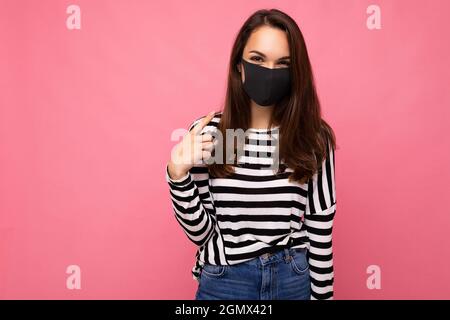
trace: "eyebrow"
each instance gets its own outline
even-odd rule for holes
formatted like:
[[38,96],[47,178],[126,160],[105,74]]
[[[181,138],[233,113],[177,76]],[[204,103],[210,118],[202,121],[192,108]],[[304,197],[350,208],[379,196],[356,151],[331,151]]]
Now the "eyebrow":
[[[266,58],[266,55],[261,52],[260,52],[256,50],[252,50],[250,51],[249,52],[249,53],[253,52],[258,54],[265,58]],[[280,58],[277,60],[290,59],[290,56],[285,56]]]

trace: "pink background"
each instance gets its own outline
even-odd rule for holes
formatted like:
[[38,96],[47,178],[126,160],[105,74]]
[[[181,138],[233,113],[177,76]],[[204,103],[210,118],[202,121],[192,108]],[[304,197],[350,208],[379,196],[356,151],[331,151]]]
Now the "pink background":
[[[450,298],[450,213],[446,205],[449,194],[450,168],[450,110],[450,47],[448,43],[450,2],[446,0],[420,1],[333,1],[168,1],[34,1],[0,0],[0,298],[79,299],[192,299],[197,285],[191,275],[195,250],[173,217],[164,172],[174,142],[170,141],[171,130],[186,127],[195,119],[214,109],[219,111],[225,90],[227,65],[233,39],[245,19],[256,9],[278,7],[297,21],[307,41],[325,117],[336,131],[338,142],[336,155],[337,211],[334,230],[335,299]],[[66,267],[72,263],[81,267],[81,290],[66,289]],[[381,6],[382,30],[368,30],[366,9],[371,3]],[[66,9],[72,3],[81,7],[81,30],[67,30]],[[381,290],[368,290],[366,268],[377,264],[381,269]]]

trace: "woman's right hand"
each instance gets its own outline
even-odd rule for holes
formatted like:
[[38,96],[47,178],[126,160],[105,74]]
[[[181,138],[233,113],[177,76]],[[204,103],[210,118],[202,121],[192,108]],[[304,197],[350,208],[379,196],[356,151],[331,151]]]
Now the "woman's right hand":
[[199,122],[192,130],[188,132],[178,144],[173,147],[171,154],[171,158],[168,164],[169,177],[176,180],[185,176],[194,165],[200,163],[202,159],[209,159],[214,146],[211,134],[201,134],[202,129],[208,124],[215,115],[215,111],[212,111]]

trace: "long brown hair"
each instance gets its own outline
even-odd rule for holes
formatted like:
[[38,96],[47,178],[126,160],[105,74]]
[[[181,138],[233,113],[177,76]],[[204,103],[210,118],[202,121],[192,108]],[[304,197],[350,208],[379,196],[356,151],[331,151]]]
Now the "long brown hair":
[[[290,175],[289,180],[304,183],[319,169],[327,154],[327,148],[336,148],[336,139],[332,128],[322,119],[320,103],[316,91],[312,70],[305,43],[302,33],[294,20],[286,14],[277,9],[268,10],[264,9],[255,12],[247,19],[239,31],[232,48],[229,65],[227,89],[221,119],[218,125],[223,137],[223,154],[225,154],[226,136],[226,129],[236,129],[240,128],[245,131],[249,128],[251,118],[250,99],[244,91],[240,73],[238,71],[237,66],[242,58],[244,47],[252,32],[257,28],[264,25],[280,29],[286,32],[288,40],[291,59],[291,86],[290,95],[287,96],[275,106],[268,128],[275,124],[279,125],[279,159],[283,159],[286,165],[295,171]],[[209,173],[216,177],[226,177],[234,172],[231,164],[223,163],[213,163],[208,165]]]

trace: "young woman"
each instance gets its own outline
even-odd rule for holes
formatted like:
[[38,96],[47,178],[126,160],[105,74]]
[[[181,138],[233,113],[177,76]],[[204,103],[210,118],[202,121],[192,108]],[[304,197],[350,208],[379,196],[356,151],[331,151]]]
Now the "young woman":
[[[332,228],[336,205],[334,164],[335,136],[333,130],[322,118],[311,67],[303,36],[294,20],[278,9],[258,11],[251,15],[239,31],[232,49],[229,67],[228,84],[223,111],[213,112],[194,121],[180,143],[176,145],[166,169],[166,179],[169,185],[175,217],[190,240],[198,246],[192,274],[199,283],[195,299],[333,299],[334,274],[332,248]],[[239,147],[226,133],[232,129],[245,130],[245,138]],[[232,145],[233,157],[223,157]]]

